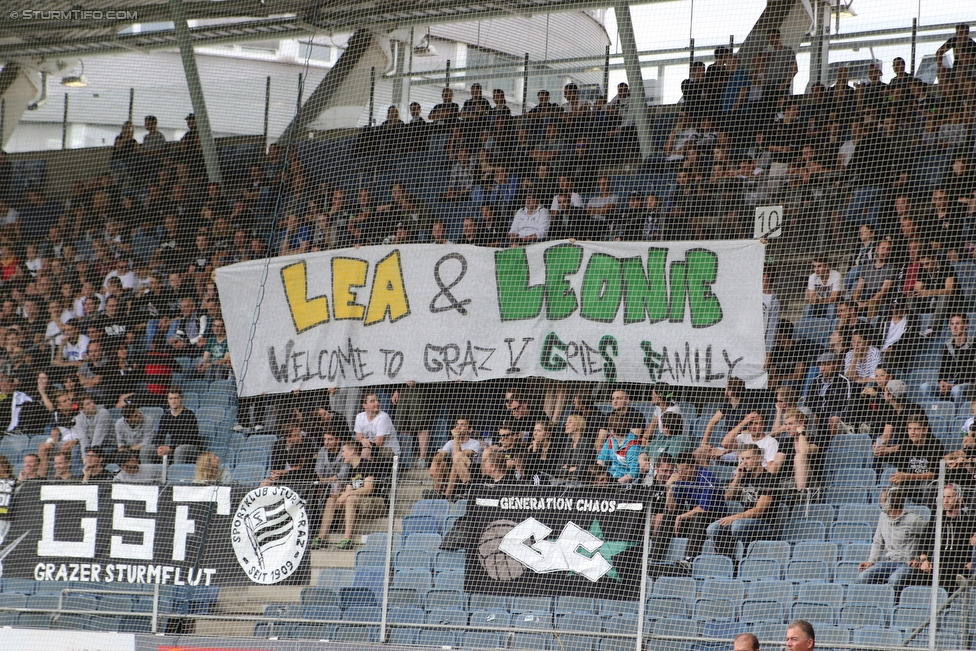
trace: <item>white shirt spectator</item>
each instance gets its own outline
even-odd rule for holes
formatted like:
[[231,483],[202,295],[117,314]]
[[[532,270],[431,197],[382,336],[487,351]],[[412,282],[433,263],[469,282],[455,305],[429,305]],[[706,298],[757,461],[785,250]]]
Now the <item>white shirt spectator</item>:
[[[477,440],[470,438],[468,440],[461,444],[461,451],[473,451],[472,461],[474,465],[480,463],[482,448],[481,443]],[[453,456],[454,452],[454,439],[452,438],[441,448],[440,452],[443,452],[449,456]]]
[[368,418],[366,412],[361,412],[357,415],[355,423],[355,433],[364,437],[374,444],[379,436],[386,436],[382,446],[390,448],[394,455],[400,456],[400,447],[396,431],[389,415],[385,411],[381,411],[370,421]]
[[809,276],[807,290],[815,292],[818,297],[822,299],[829,298],[835,292],[842,291],[842,278],[837,270],[831,269],[825,282],[818,274],[814,273]]
[[[590,199],[587,204],[587,209],[603,209],[609,205],[618,206],[620,202],[618,195],[614,194],[611,194],[605,197],[603,196],[596,196]],[[606,221],[606,213],[603,214],[590,214],[591,218],[598,221]]]
[[[877,367],[880,363],[881,358],[881,354],[878,348],[870,346],[865,357],[856,366],[857,378],[847,378],[850,379],[858,379],[873,378]],[[844,363],[844,372],[848,369],[853,358],[854,351],[850,350],[845,354]]]
[[[94,314],[100,311],[104,308],[104,298],[100,295],[96,294],[92,299],[98,299],[92,301],[90,306],[88,297],[82,296],[75,300],[73,308],[73,314],[72,318],[83,318]],[[62,314],[62,319],[65,317]]]
[[3,225],[9,225],[16,224],[19,220],[19,212],[15,209],[11,207],[3,217]]
[[515,214],[509,234],[516,235],[521,238],[528,237],[535,234],[538,240],[545,240],[550,226],[550,215],[548,210],[540,206],[533,212],[529,213],[526,207],[521,209]]
[[740,449],[743,445],[750,444],[755,444],[762,450],[763,454],[762,466],[765,467],[769,462],[773,461],[778,451],[778,440],[768,435],[767,435],[758,440],[754,440],[752,436],[749,432],[743,432],[736,437],[736,441]]
[[74,362],[83,361],[83,357],[87,350],[90,340],[86,335],[80,335],[77,343],[71,343],[63,340],[62,354],[66,362]]
[[106,287],[109,280],[113,277],[118,277],[122,283],[123,289],[135,289],[137,285],[137,279],[134,271],[130,271],[120,276],[117,270],[112,270],[106,277],[102,286]]
[[25,261],[25,265],[30,272],[32,276],[36,277],[37,273],[42,267],[43,263],[40,257],[33,258],[35,259]]

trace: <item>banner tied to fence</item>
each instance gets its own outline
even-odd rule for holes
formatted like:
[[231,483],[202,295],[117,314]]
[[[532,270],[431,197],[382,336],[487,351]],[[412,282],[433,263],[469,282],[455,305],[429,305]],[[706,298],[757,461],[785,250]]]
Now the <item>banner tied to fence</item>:
[[124,587],[133,584],[155,584],[175,586],[213,586],[251,584],[307,584],[309,576],[307,546],[309,525],[304,502],[290,487],[261,487],[250,490],[228,486],[158,485],[118,483],[78,484],[55,484],[32,480],[20,487],[13,502],[17,518],[2,544],[3,577],[43,581],[63,581]]
[[581,595],[605,599],[634,600],[639,599],[644,526],[647,515],[645,490],[639,489],[621,491],[580,487],[497,486],[483,488],[470,496],[465,529],[467,536],[465,591],[474,593],[528,596]]
[[675,242],[650,247],[636,243],[575,243],[563,241],[501,250],[453,244],[347,249],[247,262],[220,268],[216,274],[234,369],[243,395],[407,381],[427,382],[537,376],[560,380],[664,382],[688,386],[723,386],[730,375],[742,378],[751,389],[765,387],[761,281],[764,247],[755,241]]

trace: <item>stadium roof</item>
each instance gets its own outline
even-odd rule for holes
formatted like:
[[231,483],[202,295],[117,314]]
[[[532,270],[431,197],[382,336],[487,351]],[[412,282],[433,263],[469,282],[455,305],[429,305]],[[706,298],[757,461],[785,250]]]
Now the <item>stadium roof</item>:
[[[529,16],[535,14],[607,7],[612,2],[595,0],[336,0],[183,0],[187,18],[196,25],[191,29],[194,44],[199,46],[216,43],[299,38],[310,33],[349,33],[361,28],[389,31],[399,28],[445,22],[465,22],[503,16]],[[83,11],[71,0],[32,0],[28,5],[33,15],[26,20],[20,11],[4,12],[0,17],[0,61],[29,57],[77,57],[133,51],[141,52],[178,47],[171,21],[168,0],[88,0]],[[109,18],[109,12],[131,12],[120,17]],[[141,25],[138,32],[131,28],[133,22]],[[638,0],[643,4],[657,0]]]

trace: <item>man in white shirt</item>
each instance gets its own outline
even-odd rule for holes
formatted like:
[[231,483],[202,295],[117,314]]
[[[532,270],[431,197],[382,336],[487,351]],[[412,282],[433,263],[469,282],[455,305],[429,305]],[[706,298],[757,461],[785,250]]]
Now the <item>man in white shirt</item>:
[[550,224],[550,218],[549,211],[540,205],[538,200],[533,191],[526,193],[525,206],[515,214],[509,233],[510,245],[515,246],[522,244],[526,244],[546,239]]
[[822,317],[833,318],[836,312],[836,302],[840,299],[843,283],[839,272],[831,269],[829,261],[822,257],[813,259],[814,274],[809,275],[807,289],[807,298],[808,306],[804,308],[804,316]]
[[363,450],[362,457],[376,461],[380,461],[386,458],[400,455],[400,446],[395,428],[389,415],[381,409],[377,393],[368,393],[364,396],[363,405],[364,411],[357,415],[355,423],[355,438],[362,444]]
[[[763,454],[761,465],[765,467],[774,460],[778,451],[778,441],[767,434],[764,428],[764,417],[760,412],[755,411],[748,414],[745,419],[728,432],[721,443],[725,451],[734,451],[747,444],[752,443],[759,447]],[[730,461],[738,461],[734,457]]]
[[103,284],[108,289],[109,278],[118,277],[121,282],[124,289],[135,289],[137,285],[137,279],[135,274],[130,265],[130,260],[125,257],[120,257],[116,259],[116,268],[112,271],[108,273]]
[[472,478],[471,467],[477,468],[480,464],[482,449],[481,442],[471,438],[470,418],[466,416],[459,416],[451,433],[452,437],[434,457],[429,471],[434,483],[434,490],[439,494],[439,498],[450,498],[458,485],[470,484]]

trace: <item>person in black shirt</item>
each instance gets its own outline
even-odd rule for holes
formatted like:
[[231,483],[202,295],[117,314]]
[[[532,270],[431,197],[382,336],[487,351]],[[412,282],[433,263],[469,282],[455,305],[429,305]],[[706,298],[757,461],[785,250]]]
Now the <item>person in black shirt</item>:
[[428,116],[428,120],[434,123],[441,128],[451,128],[457,120],[460,112],[460,108],[453,100],[453,90],[447,87],[442,90],[442,102],[433,107]]
[[485,485],[492,486],[503,486],[516,485],[519,483],[516,478],[514,472],[508,469],[505,454],[501,449],[496,447],[488,450],[482,455],[481,469],[481,473],[485,480]]
[[957,283],[953,266],[936,258],[936,252],[924,247],[919,256],[920,267],[914,290],[915,299],[914,303],[920,313],[935,313],[929,326],[920,335],[924,338],[940,335],[948,317],[956,307]]
[[114,477],[113,474],[107,471],[104,466],[104,453],[101,446],[88,446],[84,460],[84,470],[81,482],[85,484],[97,481],[112,481]]
[[774,346],[770,354],[769,375],[769,384],[771,389],[777,387],[784,386],[800,388],[806,376],[810,362],[815,356],[816,347],[805,339],[794,340],[794,325],[785,319],[780,321],[777,327]]
[[[175,463],[193,463],[205,447],[199,433],[199,426],[194,413],[190,410],[183,407],[183,397],[182,390],[174,385],[169,388],[167,395],[169,410],[164,412],[160,420],[156,436],[148,454],[152,462],[159,462],[160,458],[173,454]],[[153,450],[157,459],[151,459]]]
[[707,527],[707,534],[713,539],[717,553],[731,558],[735,551],[737,541],[742,541],[745,546],[752,540],[773,538],[778,527],[775,518],[777,511],[778,491],[777,478],[762,467],[762,451],[754,444],[747,444],[741,447],[739,464],[725,493],[726,503],[737,499],[745,509],[740,513],[726,516],[717,520]]
[[567,457],[567,451],[564,437],[553,436],[553,427],[548,419],[544,418],[534,423],[533,438],[526,451],[525,460],[526,476],[532,479],[533,483],[545,485],[555,478],[563,477],[563,470]]
[[[940,80],[956,79],[961,81],[962,75],[967,71],[971,72],[976,64],[976,43],[970,37],[970,28],[968,24],[960,24],[956,26],[955,36],[947,40],[937,51],[935,56],[938,68]],[[954,59],[953,67],[947,71],[943,66],[944,55],[953,50]]]
[[[973,545],[973,533],[976,528],[973,511],[965,508],[965,500],[961,488],[954,484],[949,484],[944,487],[943,496],[943,515],[941,537],[939,575],[938,580],[941,587],[953,591],[957,589],[957,574],[968,578],[972,572],[967,566],[971,560]],[[922,536],[918,555],[910,560],[909,564],[915,571],[906,578],[908,582],[923,585],[931,585],[935,551],[937,518],[932,517],[926,533]]]
[[725,392],[727,402],[714,413],[707,424],[699,447],[708,449],[711,434],[717,424],[724,419],[729,430],[741,423],[752,410],[745,400],[745,382],[740,378],[731,377],[727,381]]
[[[626,421],[630,432],[640,439],[647,426],[647,422],[642,413],[633,408],[629,407],[629,394],[626,390],[617,388],[611,395],[611,405],[613,410],[610,415],[621,415]],[[598,434],[596,445],[597,450],[602,448],[610,429],[604,425]]]
[[301,428],[301,421],[297,414],[292,414],[283,427],[283,434],[274,444],[271,454],[271,475],[261,482],[261,486],[286,485],[304,496],[316,479],[314,458],[316,451],[312,445],[305,440],[305,434]]
[[813,380],[810,386],[806,405],[811,408],[816,424],[821,428],[827,428],[828,434],[832,437],[836,435],[843,419],[846,415],[850,404],[851,394],[851,383],[847,378],[839,373],[840,359],[836,353],[827,352],[820,355],[817,360],[820,372]]
[[940,441],[931,435],[927,416],[921,410],[915,410],[907,416],[907,441],[901,445],[896,461],[897,471],[890,479],[892,485],[906,488],[909,499],[916,502],[934,507],[936,496],[931,483],[937,478],[940,460],[946,455],[944,447]]
[[327,498],[324,509],[319,534],[312,542],[312,549],[319,549],[325,547],[325,540],[330,530],[337,510],[344,511],[344,538],[336,545],[339,550],[350,549],[353,545],[351,538],[357,515],[363,517],[367,517],[380,513],[386,504],[379,486],[382,477],[374,462],[362,458],[362,445],[357,441],[350,441],[342,445],[341,454],[344,463],[349,465],[349,471],[344,488],[339,493],[334,493]]
[[515,434],[516,439],[523,445],[527,445],[532,440],[536,422],[546,419],[545,414],[537,408],[530,405],[522,394],[513,390],[507,390],[505,397],[505,405],[509,415],[504,422],[504,426]]
[[586,436],[588,421],[578,413],[573,413],[567,417],[565,426],[566,440],[566,458],[562,469],[564,475],[569,481],[578,482],[585,481],[585,473],[588,468],[595,463],[596,455],[593,442],[595,439]]

